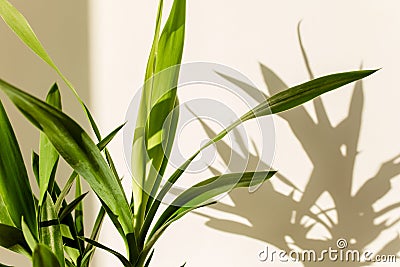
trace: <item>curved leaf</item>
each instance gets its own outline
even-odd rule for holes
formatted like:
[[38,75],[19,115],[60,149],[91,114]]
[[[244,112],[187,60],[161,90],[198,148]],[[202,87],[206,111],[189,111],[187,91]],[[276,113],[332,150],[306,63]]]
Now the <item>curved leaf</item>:
[[13,130],[9,120],[2,104],[0,100],[0,138],[1,142],[0,149],[0,194],[14,225],[21,230],[21,216],[24,216],[25,220],[33,234],[37,236],[37,227],[34,200],[27,173],[19,146]]
[[133,217],[126,197],[119,179],[115,177],[102,156],[100,151],[84,130],[74,121],[61,111],[34,97],[1,80],[0,81],[0,89],[4,91],[11,100],[34,125],[44,132],[58,152],[74,170],[86,180],[97,195],[106,204],[113,216],[118,216],[118,219],[125,233],[133,233]]
[[[52,184],[55,180],[51,181],[53,170],[57,165],[59,157],[59,154],[44,133],[40,133],[40,146],[39,150],[40,154],[39,159],[39,186],[40,190],[39,203],[41,207],[45,196],[48,189],[52,189]],[[56,108],[61,109],[61,96],[57,84],[54,84],[51,88],[46,98],[46,102],[50,105]]]
[[125,267],[132,267],[132,264],[121,254],[93,240],[86,238],[84,238],[85,241],[94,246],[104,250],[112,254],[118,258],[124,266]]
[[357,71],[337,73],[314,79],[308,82],[290,88],[274,95],[265,102],[260,104],[240,118],[243,121],[258,117],[278,113],[293,108],[319,96],[325,93],[333,90],[350,83],[366,77],[377,71],[378,70],[363,70]]
[[168,222],[172,218],[177,216],[181,213],[185,212],[192,207],[197,207],[212,201],[214,197],[221,195],[221,194],[229,192],[235,188],[253,186],[262,183],[273,176],[277,171],[264,171],[262,172],[255,172],[235,173],[225,174],[220,176],[216,176],[203,181],[189,188],[179,195],[167,208],[162,214],[154,227],[150,236],[160,228],[164,224]]

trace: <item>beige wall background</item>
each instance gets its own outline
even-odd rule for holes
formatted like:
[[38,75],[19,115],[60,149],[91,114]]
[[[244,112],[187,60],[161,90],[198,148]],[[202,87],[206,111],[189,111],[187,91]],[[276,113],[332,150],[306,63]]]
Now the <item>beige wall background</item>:
[[[59,66],[77,87],[82,98],[90,104],[90,94],[89,89],[90,85],[88,47],[89,43],[88,36],[88,3],[84,1],[51,1],[47,0],[29,1],[17,1],[10,1],[26,16],[33,28],[51,56]],[[17,38],[1,20],[0,27],[0,56],[1,60],[0,69],[1,78],[43,99],[53,83],[58,82],[62,91],[63,103],[65,111],[86,126],[85,116],[74,97],[50,68],[37,57],[17,39]],[[18,139],[27,166],[31,166],[31,158],[32,150],[38,152],[39,133],[17,110],[2,94],[2,98]],[[17,254],[7,252],[1,248],[0,255],[3,263],[18,266],[29,266],[29,261]],[[67,179],[68,173],[65,164],[60,164],[64,174],[60,176],[60,180]],[[31,170],[27,167],[29,173],[32,180],[32,186],[35,192],[39,192]],[[86,212],[91,213],[89,206]]]
[[[400,153],[398,116],[400,109],[398,103],[398,68],[400,39],[398,32],[400,25],[398,1],[364,1],[272,0],[228,1],[188,1],[186,42],[183,62],[210,61],[233,67],[248,76],[260,89],[267,90],[260,66],[260,62],[274,71],[289,86],[306,81],[308,76],[297,40],[296,29],[298,21],[302,20],[302,36],[314,74],[318,76],[334,72],[358,69],[361,63],[366,68],[383,68],[378,73],[364,81],[362,90],[351,101],[353,93],[352,86],[324,95],[322,99],[330,124],[318,121],[313,104],[305,105],[315,126],[309,128],[295,110],[284,118],[276,117],[275,122],[277,142],[273,167],[292,182],[292,187],[283,184],[278,178],[251,195],[242,190],[222,200],[227,206],[220,205],[218,209],[204,209],[200,214],[192,214],[171,227],[157,244],[153,266],[180,266],[185,262],[191,266],[304,266],[299,263],[260,262],[256,256],[267,245],[280,250],[290,242],[289,235],[300,247],[320,249],[333,245],[337,238],[355,239],[355,245],[368,242],[368,248],[377,252],[398,236],[399,226],[377,229],[376,225],[387,219],[389,224],[397,220],[398,208],[380,218],[374,219],[374,212],[399,201],[400,184],[397,157]],[[83,98],[88,101],[105,134],[124,121],[126,111],[131,98],[142,84],[147,57],[151,43],[157,6],[157,1],[102,0],[65,2],[42,0],[33,3],[12,1],[28,18],[52,56],[79,89]],[[51,71],[26,49],[5,27],[1,25],[1,57],[0,72],[3,78],[42,97],[56,78]],[[296,204],[302,198],[323,192],[325,187],[331,192],[318,200],[318,205],[330,209],[334,198],[336,205],[329,216],[334,223],[327,229],[318,226],[310,233],[302,231],[301,223],[290,223],[295,209],[305,212],[309,206]],[[11,114],[21,146],[28,148],[24,152],[25,161],[29,161],[31,148],[36,149],[37,134],[8,103],[7,110]],[[124,184],[129,188],[129,174],[125,167],[121,135],[110,145],[124,178]],[[117,249],[124,249],[110,223],[106,221],[101,241]],[[83,120],[79,108],[68,91],[63,89],[67,111]],[[116,266],[115,258],[99,251],[96,255],[96,266]],[[345,130],[338,132],[336,125],[353,113]],[[347,157],[343,157],[343,144],[347,145]],[[296,191],[292,197],[294,185],[308,195]],[[358,154],[351,158],[352,146]],[[97,210],[97,207],[86,207],[87,211]],[[397,248],[399,243],[395,240],[391,248]],[[317,166],[316,162],[324,162],[323,168]],[[166,1],[167,10],[173,1]],[[237,204],[235,210],[227,207]],[[193,142],[193,150],[199,146]]]

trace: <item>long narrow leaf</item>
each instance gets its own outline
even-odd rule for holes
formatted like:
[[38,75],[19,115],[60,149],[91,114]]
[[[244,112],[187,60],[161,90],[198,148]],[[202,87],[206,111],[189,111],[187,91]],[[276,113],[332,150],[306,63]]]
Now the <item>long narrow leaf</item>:
[[40,234],[40,242],[43,244],[48,246],[57,258],[59,263],[61,267],[65,266],[64,256],[63,243],[60,224],[57,214],[55,211],[54,203],[52,201],[51,196],[47,193],[41,213]]
[[60,210],[67,194],[68,194],[74,182],[78,175],[75,171],[73,171],[66,183],[63,189],[60,193],[56,201],[55,205],[55,209],[56,213],[59,213]]
[[262,183],[273,176],[277,172],[273,171],[267,172],[256,172],[234,173],[213,177],[201,182],[186,190],[175,199],[162,214],[152,230],[152,233],[156,232],[163,224],[167,223],[170,218],[184,211],[189,207],[193,207],[200,206],[208,202],[212,201],[213,198],[224,193],[229,192],[235,188],[253,186]]
[[[97,241],[103,221],[104,221],[105,213],[105,208],[101,207],[96,218],[92,231],[90,238],[90,240]],[[95,251],[95,247],[91,244],[88,244],[85,249],[83,256],[82,263],[82,267],[86,267],[91,260]]]
[[[77,177],[77,180],[75,192],[75,196],[76,198],[67,206],[65,208],[59,217],[64,216],[70,212],[75,209],[75,226],[77,233],[78,236],[84,236],[84,222],[83,220],[84,216],[83,205],[82,201],[87,194],[88,192],[84,194],[82,194],[82,189],[80,179],[81,178]],[[84,242],[81,242],[81,239],[77,241],[80,242],[80,247],[84,250]]]
[[[39,163],[39,185],[40,191],[39,202],[39,206],[43,205],[42,204],[48,188],[52,189],[52,185],[51,178],[53,170],[57,164],[59,157],[58,153],[54,147],[44,133],[40,133],[40,150]],[[46,102],[50,105],[56,108],[61,109],[61,96],[57,84],[54,84],[51,88],[46,98]]]
[[125,234],[133,232],[133,217],[126,197],[119,179],[115,177],[102,156],[100,151],[84,130],[80,126],[61,111],[34,97],[1,80],[0,81],[0,89],[4,91],[11,100],[34,125],[44,132],[58,152],[74,170],[86,180],[97,195],[102,199],[109,209],[111,216],[117,216],[123,229]]
[[0,194],[4,203],[13,222],[17,228],[21,229],[21,217],[23,215],[31,231],[37,236],[37,227],[34,200],[27,173],[19,146],[13,130],[9,120],[0,100],[0,138],[1,142],[0,149]]
[[[59,218],[62,221],[67,215],[72,213],[75,209],[76,212],[76,209],[81,202],[82,204],[82,200],[87,196],[88,192],[85,193],[80,195],[69,204],[66,206],[60,211]],[[79,230],[77,226],[78,235],[81,235]]]
[[124,266],[125,267],[132,267],[132,264],[121,254],[112,249],[105,246],[93,240],[86,238],[83,239],[90,244],[106,251],[112,254],[118,258]]
[[[69,192],[73,184],[73,183],[77,177],[77,173],[74,171],[70,176],[65,185],[62,191],[61,191],[55,204],[55,208],[57,213],[59,212],[62,204],[66,196]],[[115,136],[122,128],[125,124],[122,124],[114,130],[107,136],[101,141],[97,144],[97,148],[98,147],[100,151],[104,150],[106,146],[110,143]]]
[[[167,165],[165,162],[170,154],[172,142],[169,140],[174,139],[177,125],[178,109],[169,116],[177,105],[177,100],[176,89],[179,72],[179,66],[154,80],[155,75],[181,62],[183,50],[185,31],[186,0],[175,0],[172,7],[171,11],[160,37],[158,37],[160,29],[163,1],[160,1],[159,11],[157,17],[156,29],[152,49],[150,54],[145,77],[145,84],[143,91],[135,133],[132,152],[132,166],[135,180],[139,182],[139,187],[134,188],[135,202],[135,211],[138,227],[140,227],[147,209],[148,194],[152,191],[153,188],[158,188],[163,174]],[[150,162],[152,166],[147,174],[146,167]],[[167,144],[166,148],[163,144]]]
[[29,246],[29,248],[33,251],[35,248],[38,242],[37,238],[33,235],[27,224],[25,222],[23,216],[21,219],[21,227],[23,235],[26,241]]
[[333,74],[318,78],[294,87],[290,88],[271,97],[265,102],[260,104],[252,110],[241,117],[241,120],[245,121],[253,118],[277,113],[291,109],[323,94],[360,79],[367,77],[378,70],[362,70],[360,71],[356,71]]

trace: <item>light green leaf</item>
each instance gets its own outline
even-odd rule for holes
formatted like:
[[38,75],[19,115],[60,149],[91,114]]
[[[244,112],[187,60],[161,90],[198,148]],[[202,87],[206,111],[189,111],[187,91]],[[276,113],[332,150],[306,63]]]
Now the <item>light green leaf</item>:
[[[176,89],[179,72],[179,67],[175,67],[172,71],[164,72],[165,75],[156,75],[159,73],[175,65],[180,64],[182,57],[185,32],[186,0],[175,0],[168,19],[160,36],[159,36],[162,11],[163,1],[160,2],[154,39],[146,70],[145,81],[133,143],[132,156],[132,167],[134,171],[135,180],[140,184],[134,190],[136,222],[139,228],[145,215],[147,207],[148,195],[154,188],[158,188],[163,174],[167,165],[166,162],[171,150],[171,139],[174,140],[179,110],[174,111],[172,117],[168,116],[178,104],[176,93]],[[151,162],[153,167],[146,174],[146,166]],[[165,148],[162,144],[166,144]]]
[[97,146],[98,147],[100,151],[104,150],[108,144],[112,141],[118,132],[124,127],[125,123],[121,125],[120,125],[98,143]]
[[31,231],[27,225],[24,220],[24,217],[22,217],[21,220],[21,227],[23,235],[26,241],[30,248],[32,252],[36,246],[38,242],[38,240],[33,235]]
[[85,179],[100,199],[102,199],[107,206],[112,216],[118,216],[118,219],[125,233],[133,233],[133,217],[126,197],[119,179],[115,177],[102,156],[100,151],[84,130],[80,126],[61,111],[34,97],[1,80],[0,81],[0,89],[4,91],[11,100],[34,125],[44,132],[58,152],[75,171]]
[[60,210],[67,194],[69,193],[74,181],[78,176],[78,174],[74,171],[73,171],[63,188],[58,197],[55,204],[55,209],[56,213],[59,213]]
[[47,245],[51,250],[57,258],[59,263],[60,263],[61,267],[65,266],[64,256],[63,243],[61,229],[58,217],[55,211],[55,207],[50,195],[47,193],[45,200],[41,209],[40,236],[40,243]]
[[20,149],[12,127],[2,104],[0,100],[0,138],[1,142],[0,149],[0,195],[14,224],[17,228],[21,229],[21,216],[23,216],[32,232],[37,236],[37,226],[35,210],[34,200],[29,181]]
[[58,262],[57,258],[54,254],[46,245],[38,244],[35,249],[33,253],[33,267],[61,267],[59,262]]
[[15,226],[10,216],[6,206],[0,194],[0,223],[3,224],[11,226]]
[[[39,185],[40,191],[39,204],[41,207],[45,196],[48,189],[52,190],[54,180],[51,181],[53,170],[57,165],[59,157],[58,153],[54,147],[44,133],[40,133],[40,142],[39,173]],[[54,84],[51,88],[46,98],[46,102],[50,105],[61,110],[61,96],[57,84]]]

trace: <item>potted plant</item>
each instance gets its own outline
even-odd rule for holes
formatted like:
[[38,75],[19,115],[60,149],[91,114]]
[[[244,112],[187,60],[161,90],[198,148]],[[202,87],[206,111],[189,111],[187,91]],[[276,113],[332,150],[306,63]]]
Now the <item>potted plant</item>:
[[[184,43],[186,0],[175,0],[167,21],[161,31],[163,0],[159,5],[154,38],[146,70],[145,81],[132,146],[132,159],[134,171],[132,194],[126,195],[111,156],[106,147],[124,125],[120,126],[106,136],[101,136],[98,126],[87,107],[72,84],[62,73],[48,54],[21,13],[6,0],[0,0],[0,15],[6,23],[26,45],[55,71],[72,91],[81,105],[95,135],[95,140],[76,122],[62,111],[61,94],[56,84],[52,85],[45,102],[1,79],[0,88],[28,120],[41,131],[39,153],[32,156],[32,168],[40,190],[39,196],[33,194],[24,162],[10,122],[3,107],[0,103],[0,197],[0,246],[25,255],[32,260],[33,266],[89,266],[95,249],[100,248],[112,253],[125,266],[149,266],[154,252],[154,245],[158,239],[171,224],[193,210],[214,203],[213,198],[236,188],[259,184],[272,177],[276,172],[268,170],[255,172],[228,173],[203,180],[184,191],[163,210],[159,208],[166,195],[196,157],[204,149],[223,138],[229,132],[245,121],[282,112],[304,103],[322,94],[372,74],[376,70],[364,70],[327,75],[293,87],[270,97],[248,112],[205,144],[169,177],[164,174],[170,151],[175,139],[175,133],[179,112],[174,111],[178,107],[177,86]],[[91,233],[84,232],[82,205],[86,193],[82,194],[81,178],[87,182],[102,204]],[[103,219],[107,214],[126,245],[126,252],[116,252],[97,241]],[[71,166],[71,176],[63,187],[57,180],[57,167],[60,156]],[[68,203],[65,198],[75,183],[75,199]],[[155,215],[161,211],[161,216]]]

